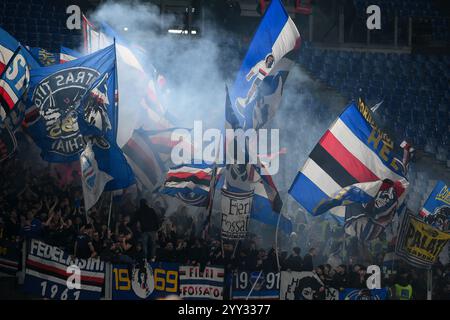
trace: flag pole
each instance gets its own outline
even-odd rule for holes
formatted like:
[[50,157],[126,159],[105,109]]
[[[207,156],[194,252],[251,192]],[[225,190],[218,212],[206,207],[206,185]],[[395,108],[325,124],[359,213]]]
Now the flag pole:
[[204,235],[205,239],[210,226],[211,214],[212,216],[213,201],[215,193],[216,176],[217,172],[217,166],[215,162],[213,169],[210,186],[210,191],[209,196],[207,220],[205,226]]
[[430,267],[427,271],[427,300],[432,300],[432,268]]
[[233,260],[235,257],[235,256],[239,242],[240,242],[240,239],[237,239],[236,242],[233,252],[232,257]]
[[278,234],[279,226],[281,218],[281,211],[278,215],[277,224],[275,234],[275,251],[277,263],[278,270],[280,273],[280,263],[279,258],[278,241]]
[[110,192],[110,204],[109,208],[108,219],[107,230],[111,229],[110,228],[111,215],[112,211],[113,197],[113,192]]
[[344,228],[343,245],[342,258],[342,262],[348,267],[349,264],[347,251],[346,244],[346,237],[345,226]]
[[245,300],[248,300],[252,293],[262,274],[263,270],[262,269],[259,273],[259,274],[255,282],[254,282],[252,287],[247,296]]

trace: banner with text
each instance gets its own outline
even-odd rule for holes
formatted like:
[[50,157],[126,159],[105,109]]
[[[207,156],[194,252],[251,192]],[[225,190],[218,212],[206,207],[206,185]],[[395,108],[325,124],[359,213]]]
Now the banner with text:
[[280,300],[339,300],[339,292],[337,289],[325,286],[324,284],[316,274],[312,272],[295,272],[281,271],[280,294]]
[[396,247],[396,254],[412,265],[421,268],[429,268],[436,262],[438,257],[450,238],[450,234],[443,232],[411,215],[409,212],[404,218]]
[[278,300],[280,293],[280,273],[271,272],[267,273],[256,271],[252,272],[248,271],[241,271],[233,274],[232,289],[232,299],[235,300],[270,300]]
[[218,267],[206,266],[203,270],[198,266],[180,266],[179,270],[180,280],[180,297],[187,300],[223,300],[224,274],[224,268]]
[[80,300],[84,299],[93,300],[97,300],[101,298],[104,284],[105,270],[105,263],[99,259],[84,259],[72,258],[65,252],[57,247],[49,245],[37,240],[32,240],[29,247],[26,265],[24,288],[26,292],[50,299],[61,300]]
[[179,281],[178,264],[160,262],[153,263],[130,265],[112,265],[112,300],[151,300],[161,298],[170,295],[178,295],[179,287]]
[[247,235],[250,216],[252,207],[253,191],[247,192],[241,192],[237,193],[222,189],[222,199],[221,203],[222,207],[222,230],[221,234],[223,239],[245,239]]

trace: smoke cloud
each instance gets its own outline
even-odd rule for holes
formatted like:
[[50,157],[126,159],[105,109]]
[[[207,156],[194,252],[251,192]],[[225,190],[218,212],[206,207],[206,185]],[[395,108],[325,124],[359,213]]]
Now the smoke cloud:
[[[120,33],[127,42],[145,49],[146,53],[143,63],[147,72],[153,67],[166,78],[170,92],[164,100],[164,106],[172,116],[176,118],[175,125],[192,129],[194,120],[202,120],[204,128],[214,127],[223,128],[225,93],[226,74],[230,74],[230,69],[239,60],[237,51],[230,48],[223,50],[221,44],[227,41],[230,37],[225,31],[216,29],[211,21],[207,20],[208,14],[205,15],[205,29],[201,37],[191,36],[183,34],[176,35],[167,33],[169,27],[181,29],[180,20],[175,15],[167,14],[160,15],[159,8],[151,4],[138,2],[126,3],[113,2],[109,1],[99,6],[96,11],[90,14],[89,18],[97,24],[105,22]],[[123,145],[131,135],[132,130],[143,125],[139,111],[138,93],[145,89],[146,84],[136,81],[136,73],[119,59],[118,63],[120,104],[118,141],[119,145]]]
[[[180,20],[174,15],[166,14],[160,15],[159,8],[150,4],[135,2],[125,4],[110,1],[103,4],[88,16],[96,23],[105,22],[118,31],[128,30],[120,34],[130,43],[144,48],[147,53],[144,63],[146,68],[153,66],[166,77],[170,93],[163,103],[169,112],[177,119],[176,125],[192,129],[194,121],[199,120],[203,121],[203,128],[224,128],[225,85],[233,82],[243,57],[237,45],[236,35],[226,31],[209,19],[211,13],[205,13],[204,29],[200,37],[168,34],[167,30],[169,26],[176,26]],[[270,123],[270,127],[280,130],[280,146],[287,148],[287,155],[281,155],[279,172],[273,177],[284,202],[284,211],[295,217],[298,207],[287,192],[300,167],[303,165],[314,146],[345,105],[345,101],[334,96],[328,97],[328,103],[324,103],[323,88],[316,84],[297,64],[291,71],[283,93],[283,102],[275,117]],[[145,89],[145,84],[138,83],[132,70],[119,61],[119,72],[120,118],[118,143],[123,145],[131,135],[133,130],[143,125],[136,97],[138,92]],[[246,30],[244,34],[252,34],[257,30]]]

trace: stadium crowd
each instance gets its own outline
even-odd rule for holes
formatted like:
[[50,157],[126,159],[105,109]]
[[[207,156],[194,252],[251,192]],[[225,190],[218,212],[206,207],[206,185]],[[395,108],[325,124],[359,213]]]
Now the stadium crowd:
[[[200,219],[194,219],[183,211],[166,217],[160,205],[153,206],[142,199],[138,207],[121,208],[109,229],[108,212],[103,208],[90,210],[88,217],[84,212],[82,190],[77,171],[73,170],[71,182],[64,185],[60,185],[60,177],[49,174],[48,168],[32,169],[18,158],[0,163],[1,178],[0,183],[0,239],[19,243],[25,240],[34,238],[59,247],[79,258],[99,257],[106,261],[131,264],[145,261],[160,261],[194,265],[223,265],[227,273],[237,270],[275,272],[282,270],[315,272],[326,286],[336,288],[366,288],[367,272],[366,266],[370,264],[382,265],[389,246],[377,245],[370,246],[369,255],[363,258],[357,241],[347,241],[346,254],[348,261],[341,261],[342,230],[337,232],[325,221],[310,228],[305,224],[299,224],[296,230],[298,234],[285,239],[285,245],[290,251],[281,251],[278,257],[273,246],[267,250],[262,246],[261,235],[251,234],[244,242],[220,242],[220,229],[212,224],[205,237]],[[396,272],[383,274],[382,287],[389,286],[392,299],[426,299],[426,271],[413,268],[399,261],[395,265]],[[434,268],[434,278],[433,299],[450,299],[450,265],[437,264]]]

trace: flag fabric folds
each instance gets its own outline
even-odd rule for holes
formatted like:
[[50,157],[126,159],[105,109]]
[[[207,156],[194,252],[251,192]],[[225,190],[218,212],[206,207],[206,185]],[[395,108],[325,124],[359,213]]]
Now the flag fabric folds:
[[100,197],[106,185],[109,181],[113,179],[109,174],[103,171],[99,170],[98,164],[96,159],[95,154],[92,149],[92,143],[89,141],[80,156],[81,176],[84,199],[85,206],[85,210],[88,210],[93,207]]
[[[78,128],[83,140],[92,139],[92,150],[97,161],[99,170],[104,172],[112,177],[111,181],[107,182],[104,189],[108,191],[122,190],[130,186],[135,183],[135,177],[122,151],[117,144],[118,114],[117,79],[116,59],[114,45],[104,49],[109,51],[109,60],[104,61],[102,71],[84,94],[76,108]],[[63,65],[71,64],[70,62]]]
[[82,56],[79,52],[63,46],[61,46],[60,49],[60,54],[59,63],[61,64],[70,61],[74,60]]
[[283,214],[281,212],[283,204],[278,191],[270,175],[262,175],[257,171],[265,169],[261,164],[261,167],[255,167],[257,182],[255,185],[253,201],[253,209],[251,214],[251,218],[268,225],[277,226],[282,231],[287,234],[292,233],[293,228],[291,220]]
[[[247,145],[241,150],[234,141],[230,141],[227,137],[225,141],[225,158],[228,163],[233,160],[230,154],[230,148],[234,149],[234,160],[241,158],[244,159],[244,163],[228,164],[223,168],[223,173],[218,180],[217,188],[224,189],[236,195],[240,193],[246,194],[253,190],[253,197],[251,203],[252,207],[251,209],[250,218],[269,225],[277,226],[284,232],[288,234],[292,232],[292,221],[281,213],[283,203],[282,202],[277,189],[270,176],[257,156],[256,164],[249,163],[249,150]],[[225,128],[235,130],[241,128],[238,118],[232,108],[230,99],[227,91],[225,109]]]
[[[15,130],[19,127],[24,115],[24,107],[20,100],[25,94],[28,87],[29,77],[29,69],[26,60],[22,54],[25,50],[19,45],[5,63],[0,61],[0,149],[0,162],[9,158],[13,155],[17,147],[17,142],[14,134]],[[0,60],[3,53],[9,53],[8,49],[0,49]]]
[[[354,236],[363,241],[369,241],[377,238],[393,220],[397,211],[403,203],[409,183],[406,179],[403,179],[393,182],[391,180],[377,181],[382,183],[378,188],[375,195],[368,201],[368,199],[358,199],[353,203],[345,206],[345,232],[350,235]],[[369,182],[364,184],[373,184]]]
[[433,226],[442,231],[446,232],[450,231],[450,194],[448,186],[442,181],[438,181],[426,201],[423,207],[419,213],[426,223]]
[[28,88],[28,84],[30,76],[29,68],[26,60],[23,54],[26,50],[21,47],[17,47],[13,53],[9,56],[9,60],[4,63],[0,63],[0,121],[4,121],[9,113],[12,112]]
[[104,33],[98,31],[94,26],[87,18],[85,15],[82,15],[82,27],[84,42],[84,48],[87,53],[92,53],[99,50],[104,48],[110,44],[110,42]]
[[[119,69],[126,68],[127,72],[124,74],[129,78],[120,81],[132,81],[136,82],[136,94],[127,96],[128,104],[136,110],[134,119],[135,125],[134,129],[140,127],[147,129],[156,129],[161,130],[173,127],[173,119],[169,119],[169,115],[167,111],[163,106],[159,97],[157,87],[158,73],[151,63],[145,62],[145,54],[141,54],[141,48],[129,43],[122,37],[106,22],[100,22],[97,28],[83,16],[84,21],[83,25],[85,45],[86,52],[93,52],[106,46],[114,41],[117,49]],[[127,138],[133,134],[131,129]]]
[[0,27],[0,161],[8,158],[13,154],[16,149],[17,143],[14,133],[22,124],[25,114],[25,107],[23,100],[28,88],[30,76],[29,69],[39,67],[39,65],[25,48],[15,39]]
[[[77,161],[84,145],[78,122],[78,113],[81,99],[96,81],[103,75],[107,74],[110,79],[115,79],[115,50],[113,45],[94,53],[66,63],[47,67],[32,69],[30,73],[30,87],[27,100],[26,119],[27,131],[41,149],[41,155],[44,160],[51,162],[68,162]],[[113,123],[110,138],[116,134],[117,118],[111,119],[101,108],[92,110],[96,117],[106,118]],[[115,101],[114,85],[108,89],[108,98],[110,102]],[[112,103],[111,111],[115,108]]]
[[122,148],[133,170],[140,185],[149,191],[152,191],[161,185],[164,181],[165,176],[169,168],[173,166],[171,159],[171,153],[173,146],[179,141],[171,141],[172,132],[178,128],[172,128],[164,130],[145,130],[141,128],[133,131],[132,136]]
[[259,128],[265,125],[278,109],[286,79],[293,63],[293,56],[300,45],[300,35],[293,21],[283,6],[280,0],[273,0],[264,15],[249,47],[230,93],[231,100],[241,126],[245,128]]
[[[305,164],[296,177],[290,188],[289,192],[293,198],[311,214],[317,215],[328,211],[343,218],[346,211],[339,205],[345,205],[350,198],[355,202],[368,203],[378,191],[376,185],[387,178],[393,182],[404,180],[402,168],[398,164],[393,151],[393,143],[386,134],[379,129],[374,122],[369,109],[361,99],[356,103],[351,103],[331,126],[322,137],[309,156]],[[376,184],[366,184],[374,181]]]
[[192,206],[205,207],[209,204],[209,196],[211,188],[211,183],[215,168],[213,165],[203,164],[191,164],[187,165],[181,165],[171,168],[167,173],[166,178],[160,193],[170,195],[178,198],[185,203]]
[[36,47],[32,47],[28,49],[30,53],[33,57],[39,64],[39,65],[44,67],[52,65],[59,64],[59,57],[57,53],[50,52],[42,48]]
[[[261,129],[273,117],[280,104],[284,85],[292,64],[292,56],[300,46],[300,35],[294,23],[279,0],[273,0],[264,15],[250,45],[229,95],[227,89],[227,99],[225,109],[225,129]],[[290,220],[281,214],[282,203],[277,190],[270,176],[265,174],[265,170],[259,159],[248,159],[253,153],[248,150],[256,146],[249,145],[243,146],[242,150],[232,141],[225,140],[225,158],[227,162],[222,179],[218,184],[226,190],[235,194],[241,193],[246,194],[253,190],[252,207],[250,217],[263,223],[280,227],[282,231],[289,233],[292,231],[292,225]],[[232,160],[244,161],[244,163],[229,164]],[[234,149],[234,156],[229,154]]]
[[[21,44],[13,37],[7,32],[4,29],[0,28],[0,73],[2,72],[5,66],[12,56],[14,52]],[[27,50],[23,50],[21,53],[27,62],[28,68],[33,69],[31,68],[36,68],[40,66],[39,64],[32,56]]]

